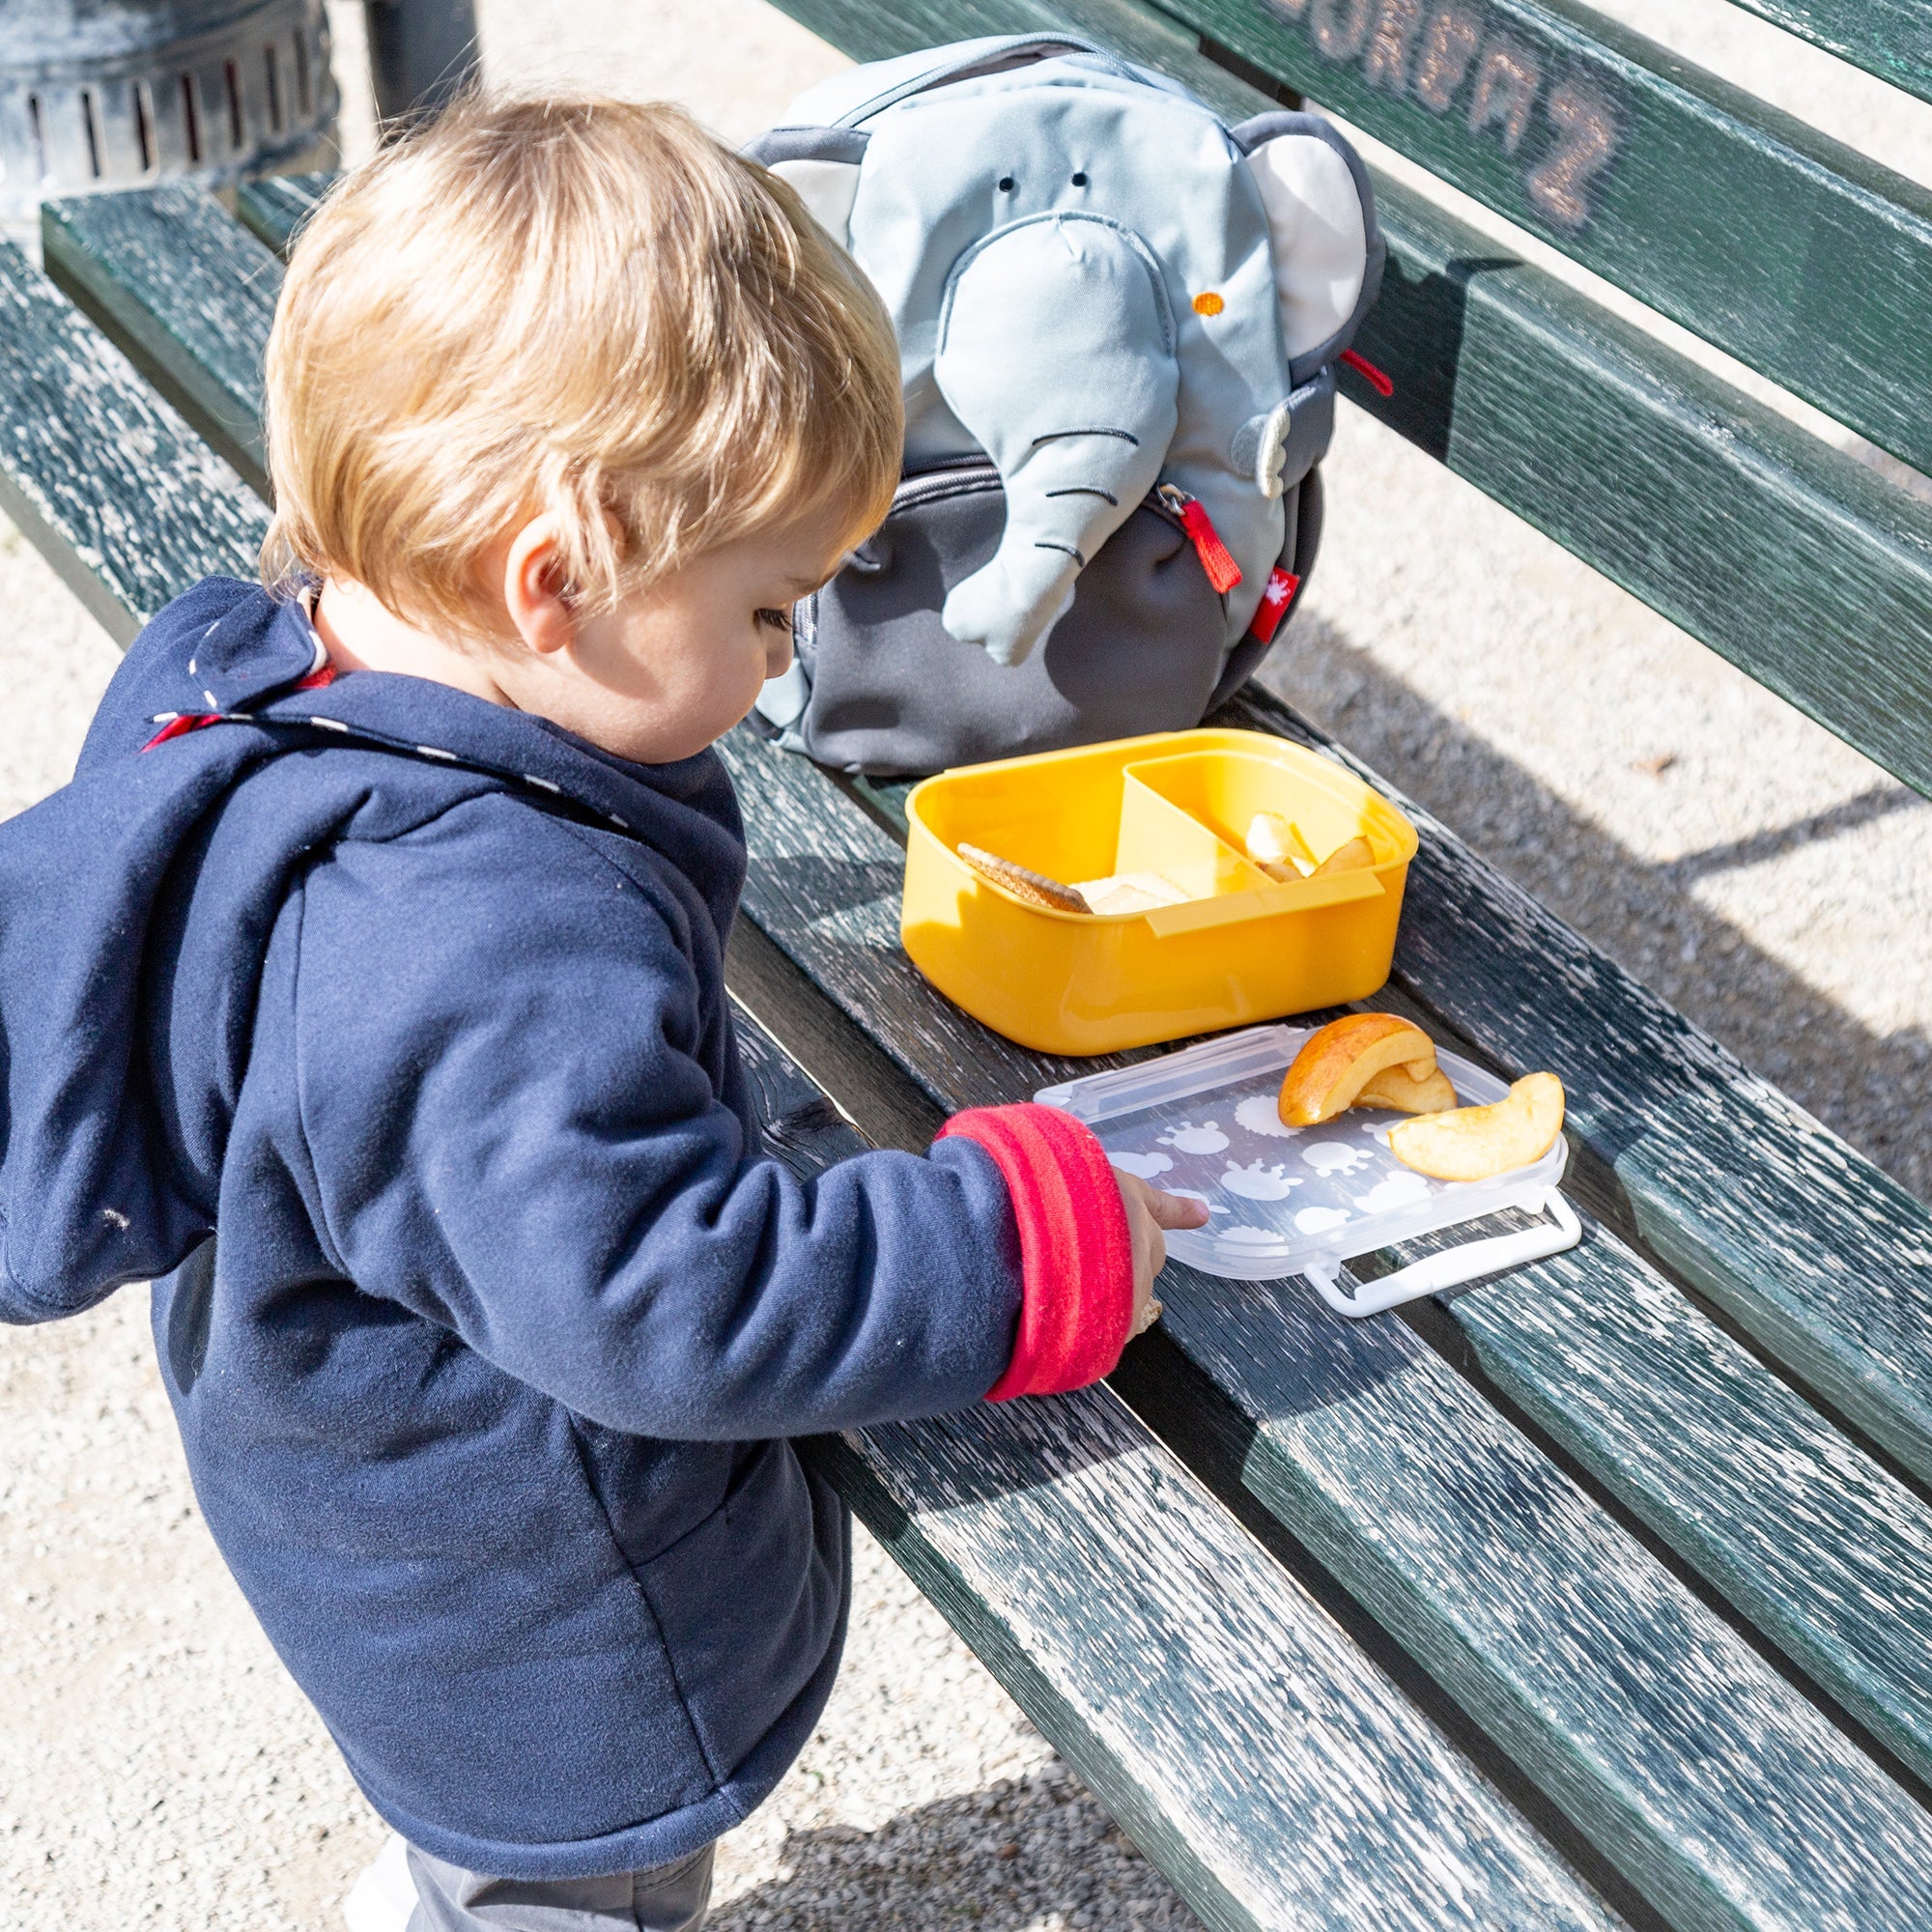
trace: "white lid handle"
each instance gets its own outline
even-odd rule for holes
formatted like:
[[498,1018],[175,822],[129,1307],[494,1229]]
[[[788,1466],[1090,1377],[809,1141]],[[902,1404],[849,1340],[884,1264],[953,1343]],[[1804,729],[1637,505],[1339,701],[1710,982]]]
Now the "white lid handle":
[[1323,1301],[1340,1315],[1357,1319],[1385,1311],[1427,1294],[1456,1287],[1481,1276],[1549,1257],[1573,1247],[1580,1240],[1581,1227],[1577,1215],[1559,1190],[1551,1187],[1536,1202],[1520,1204],[1539,1207],[1552,1218],[1550,1222],[1517,1233],[1469,1242],[1418,1260],[1385,1277],[1362,1285],[1352,1295],[1344,1293],[1339,1282],[1340,1261],[1309,1264],[1302,1271]]

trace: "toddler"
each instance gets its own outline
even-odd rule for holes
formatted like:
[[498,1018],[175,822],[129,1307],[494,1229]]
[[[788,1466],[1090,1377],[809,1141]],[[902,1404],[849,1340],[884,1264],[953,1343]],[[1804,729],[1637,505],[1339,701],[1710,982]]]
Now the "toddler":
[[1201,1208],[1116,1174],[1083,1126],[1031,1104],[959,1115],[924,1157],[881,1151],[802,1182],[764,1156],[724,990],[724,955],[746,862],[736,800],[712,746],[789,660],[789,611],[885,514],[901,449],[898,357],[881,304],[788,189],[665,106],[469,100],[342,183],[304,231],[291,266],[267,365],[275,514],[260,585],[212,579],[171,605],[138,639],[100,705],[72,783],[0,831],[0,1317],[42,1321],[149,1279],[160,1365],[207,1522],[266,1630],[396,1837],[349,1900],[356,1932],[696,1927],[706,1912],[713,1842],[770,1792],[817,1721],[837,1668],[847,1605],[847,1515],[786,1439],[1081,1386],[1150,1319],[1164,1228],[1197,1224]]

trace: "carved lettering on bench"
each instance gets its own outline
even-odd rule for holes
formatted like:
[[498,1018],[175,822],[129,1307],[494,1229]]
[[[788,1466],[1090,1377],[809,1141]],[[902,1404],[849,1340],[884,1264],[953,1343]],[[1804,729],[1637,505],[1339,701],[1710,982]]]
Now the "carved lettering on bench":
[[[1503,154],[1522,168],[1522,188],[1539,216],[1573,232],[1585,227],[1595,213],[1596,185],[1617,157],[1627,128],[1616,95],[1592,81],[1548,72],[1543,54],[1497,25],[1497,17],[1478,0],[1258,0],[1258,11],[1307,35],[1317,52],[1330,64],[1356,63],[1365,85],[1393,97],[1412,96],[1431,114],[1441,119],[1465,100],[1464,124],[1471,136],[1493,135]],[[1541,100],[1550,144],[1540,137],[1523,153]]]
[[1545,114],[1558,131],[1558,143],[1549,156],[1530,173],[1525,185],[1531,199],[1549,219],[1573,230],[1582,228],[1594,210],[1585,188],[1610,163],[1620,144],[1621,130],[1616,111],[1600,95],[1567,81],[1552,91],[1545,104]]
[[1468,7],[1448,6],[1431,14],[1413,75],[1412,92],[1428,110],[1439,116],[1448,112],[1482,42],[1485,32],[1483,15]]
[[1409,55],[1423,17],[1422,0],[1381,0],[1363,64],[1364,77],[1369,84],[1400,95],[1406,87]]
[[1524,137],[1543,79],[1542,67],[1528,50],[1506,39],[1496,38],[1485,48],[1477,71],[1468,117],[1469,131],[1479,132],[1492,124],[1499,125],[1504,154],[1515,156]]
[[1311,0],[1310,28],[1318,49],[1331,61],[1344,62],[1361,52],[1367,38],[1377,0]]

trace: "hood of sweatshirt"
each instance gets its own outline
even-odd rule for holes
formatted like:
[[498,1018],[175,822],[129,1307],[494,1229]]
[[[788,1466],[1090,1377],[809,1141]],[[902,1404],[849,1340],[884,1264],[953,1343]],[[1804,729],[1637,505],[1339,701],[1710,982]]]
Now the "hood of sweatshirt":
[[[212,580],[168,608],[138,639],[108,689],[69,786],[0,826],[0,1320],[31,1323],[84,1311],[123,1284],[168,1274],[212,1232],[224,1127],[245,1057],[262,952],[293,874],[347,826],[420,819],[425,807],[493,790],[515,792],[545,810],[623,830],[663,860],[664,893],[724,944],[744,872],[738,809],[721,761],[710,752],[673,765],[643,767],[606,754],[552,724],[422,679],[364,670],[329,681],[305,610],[240,581]],[[191,948],[176,912],[177,887],[219,816],[233,829],[235,812],[247,813],[240,864],[224,839],[222,957],[208,957],[210,921],[197,920]],[[270,765],[301,759],[301,782],[248,788]],[[376,760],[329,756],[347,743],[393,755]]]

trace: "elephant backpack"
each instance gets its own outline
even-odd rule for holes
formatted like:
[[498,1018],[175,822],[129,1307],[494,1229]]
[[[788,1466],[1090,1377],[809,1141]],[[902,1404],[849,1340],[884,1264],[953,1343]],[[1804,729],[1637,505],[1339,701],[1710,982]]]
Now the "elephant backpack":
[[1336,370],[1378,287],[1383,254],[1364,167],[1349,145],[1319,116],[1272,111],[1232,128],[1176,83],[1078,41],[1037,35],[975,41],[856,69],[812,90],[747,152],[788,182],[881,293],[898,334],[907,422],[903,477],[886,523],[795,615],[796,663],[762,694],[754,720],[791,749],[846,771],[897,775],[1194,724],[1260,663],[1308,575],[1321,529],[1319,461],[1332,434]]

